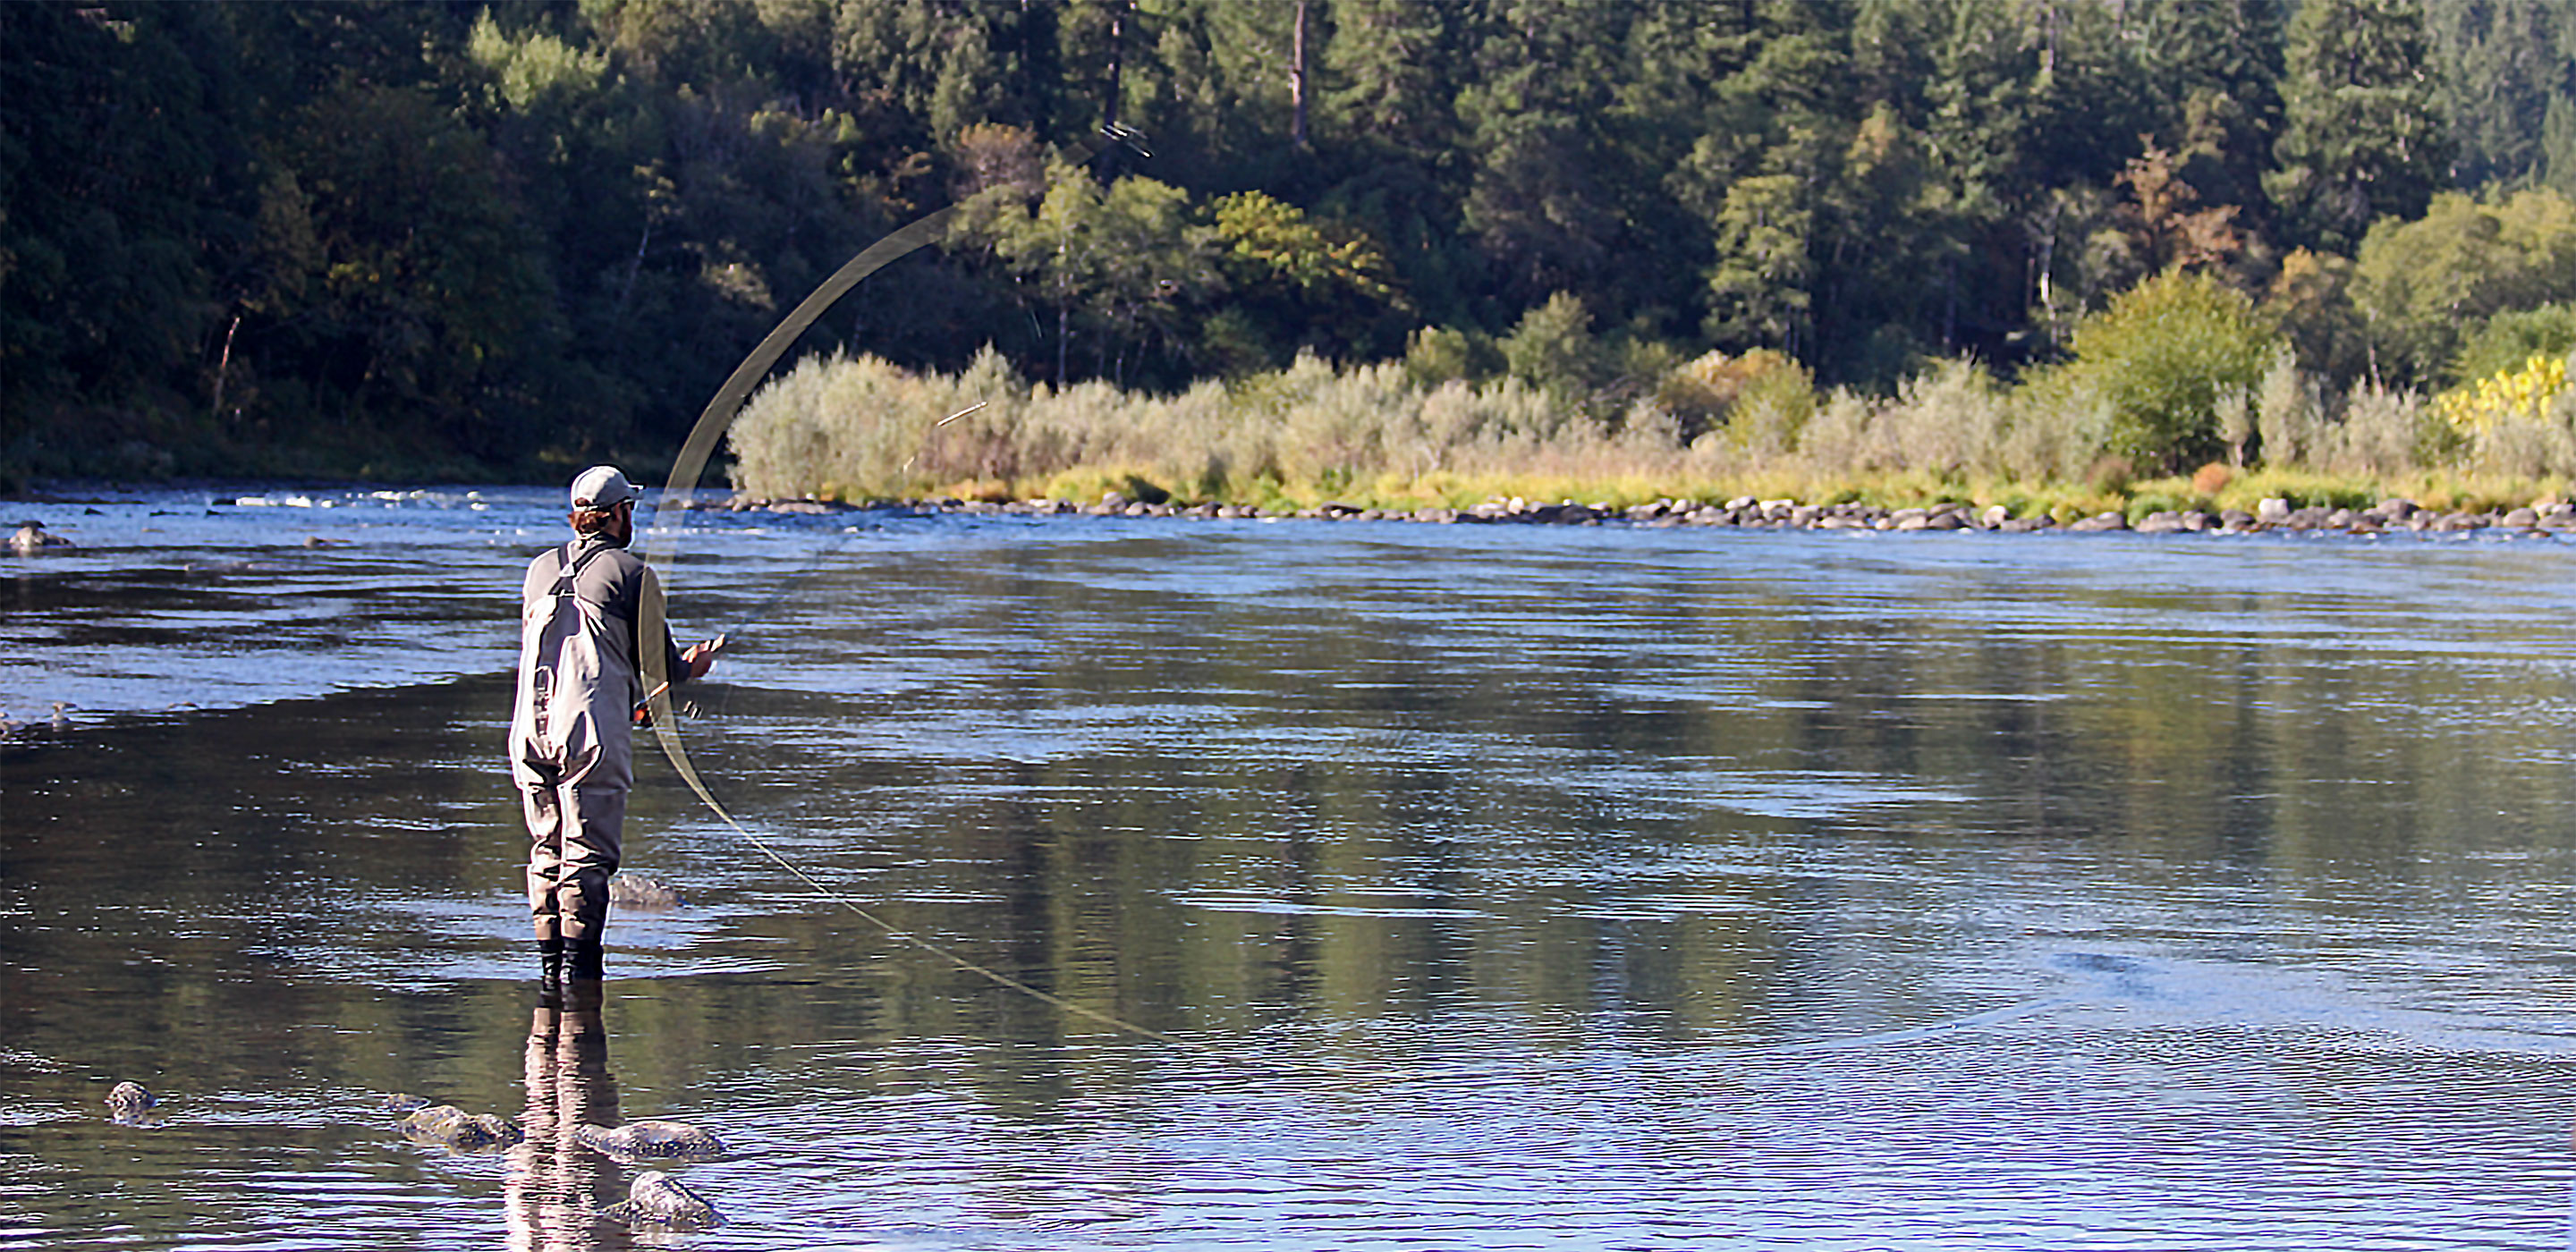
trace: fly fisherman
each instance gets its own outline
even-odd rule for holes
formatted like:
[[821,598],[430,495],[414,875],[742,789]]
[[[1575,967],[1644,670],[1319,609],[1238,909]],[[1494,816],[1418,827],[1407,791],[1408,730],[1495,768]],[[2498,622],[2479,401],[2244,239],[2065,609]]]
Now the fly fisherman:
[[633,538],[632,507],[641,494],[617,468],[598,465],[579,474],[570,487],[572,541],[534,558],[524,582],[522,646],[508,751],[532,842],[527,878],[541,963],[541,997],[559,998],[565,981],[602,979],[602,940],[608,909],[608,881],[620,863],[623,817],[632,780],[632,729],[646,692],[642,646],[660,648],[671,684],[702,676],[712,667],[718,640],[677,651],[664,628],[648,642],[641,624],[648,597],[658,610],[661,595],[650,567],[625,550]]

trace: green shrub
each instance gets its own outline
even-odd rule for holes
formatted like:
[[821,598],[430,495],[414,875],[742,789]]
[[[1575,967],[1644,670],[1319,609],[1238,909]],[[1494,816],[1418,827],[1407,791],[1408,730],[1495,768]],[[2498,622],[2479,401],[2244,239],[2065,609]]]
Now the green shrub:
[[2553,189],[2535,187],[2498,200],[2451,191],[2434,196],[2420,219],[2385,218],[2371,226],[2356,255],[2354,299],[2367,320],[2378,367],[2397,380],[2428,386],[2482,375],[2441,376],[2465,355],[2467,333],[2509,310],[2537,308],[2554,301],[2576,300],[2576,204]]
[[[1798,370],[1796,385],[1812,389],[1812,378],[1785,355],[1773,349],[1756,349],[1735,357],[1716,350],[1665,369],[1653,384],[1652,402],[1673,416],[1679,428],[1681,441],[1687,443],[1725,424],[1749,389],[1772,374]],[[1793,385],[1782,381],[1765,384],[1784,395]],[[1794,409],[1781,417],[1796,418]],[[1772,450],[1786,448],[1783,442]],[[1739,450],[1747,445],[1739,439]]]
[[1427,389],[1452,381],[1477,381],[1501,370],[1500,357],[1488,337],[1478,332],[1453,328],[1425,326],[1413,332],[1409,339],[1404,365],[1407,376],[1415,385]]
[[2125,514],[2132,522],[2157,512],[2210,511],[2213,503],[2207,498],[2191,491],[2166,488],[2142,488],[2130,495]]
[[1878,414],[1878,454],[1893,468],[1928,470],[1950,476],[1994,468],[2000,461],[2003,442],[2015,416],[2010,396],[2003,392],[1985,369],[1968,360],[1936,362],[1932,369],[1900,383],[1895,401]]
[[2500,312],[2488,319],[2461,349],[2451,369],[2451,378],[2466,383],[2519,369],[2533,356],[2563,357],[2576,348],[2576,305],[2558,301],[2533,308]]
[[2017,518],[2035,518],[2048,512],[2048,498],[2018,489],[1993,497],[1997,505],[2004,505],[2004,512]]
[[2376,480],[2332,476],[2314,471],[2266,467],[2235,479],[2220,492],[2215,504],[2252,513],[2262,499],[2279,497],[2294,507],[2365,508],[2377,502],[2382,488]]
[[2215,413],[2220,394],[2229,388],[2255,389],[2268,365],[2273,342],[2247,298],[2209,274],[2169,269],[2112,300],[2107,309],[2087,317],[2073,332],[2074,360],[2061,368],[2071,392],[2088,392],[2108,408],[2111,421],[2108,450],[2169,470],[2211,459],[2220,451]]
[[1528,385],[1574,397],[1588,395],[1604,378],[1607,362],[1603,347],[1591,329],[1591,315],[1580,298],[1568,292],[1558,292],[1542,305],[1528,311],[1512,331],[1497,343],[1510,374]]

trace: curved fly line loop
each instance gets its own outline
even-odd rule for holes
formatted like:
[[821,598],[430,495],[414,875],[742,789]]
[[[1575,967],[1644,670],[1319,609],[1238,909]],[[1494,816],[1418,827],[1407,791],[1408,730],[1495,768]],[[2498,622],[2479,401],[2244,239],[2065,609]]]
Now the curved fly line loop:
[[[795,341],[863,279],[941,236],[959,207],[952,204],[893,231],[856,255],[802,301],[759,343],[716,392],[689,433],[659,501],[645,560],[657,571],[668,570],[675,554],[678,526],[663,526],[658,510],[689,510],[706,466],[751,393]],[[748,829],[717,798],[691,762],[670,703],[671,677],[665,649],[649,645],[639,646],[653,729],[667,758],[699,799],[735,832],[812,890],[901,942],[1008,989],[1018,991],[1058,1009],[1128,1033],[1186,1046],[1191,1042],[1074,1003],[972,961],[947,948],[907,932],[810,875]],[[1149,157],[1141,132],[1113,123],[1067,154],[1067,166],[1079,170],[1110,147],[1124,147]],[[666,606],[659,576],[645,578],[638,621],[643,641],[667,637]]]

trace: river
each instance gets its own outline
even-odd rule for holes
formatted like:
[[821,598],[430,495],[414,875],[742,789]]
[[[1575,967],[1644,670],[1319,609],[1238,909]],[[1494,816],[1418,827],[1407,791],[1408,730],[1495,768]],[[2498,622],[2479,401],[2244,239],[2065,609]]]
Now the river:
[[[519,570],[563,529],[554,492],[462,490],[156,492],[17,507],[83,546],[0,564],[0,767],[0,1246],[85,1249],[400,1246],[999,1249],[2490,1249],[2570,1247],[2576,793],[2569,760],[2576,598],[2561,540],[1836,533],[1293,521],[707,514],[662,534],[680,631],[735,641],[678,721],[682,742],[740,831],[700,803],[664,761],[639,759],[627,868],[679,887],[682,907],[617,916],[597,1015],[538,1013],[517,876],[525,845],[502,757]],[[671,1170],[727,1219],[705,1233],[632,1232],[600,1215],[640,1170],[544,1143],[479,1155],[413,1144],[376,1105],[400,1091],[519,1121],[683,1119],[715,1132],[729,1157]],[[147,1125],[112,1124],[103,1097],[121,1079],[162,1096]],[[1077,1013],[997,983],[960,962],[1043,989]]]

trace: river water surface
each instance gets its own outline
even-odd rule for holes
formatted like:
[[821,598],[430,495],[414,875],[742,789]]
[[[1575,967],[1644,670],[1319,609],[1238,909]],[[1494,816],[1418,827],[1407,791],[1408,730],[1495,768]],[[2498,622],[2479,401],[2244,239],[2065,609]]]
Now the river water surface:
[[[747,835],[703,807],[662,760],[639,760],[627,868],[679,886],[685,905],[615,918],[598,1012],[538,1013],[517,875],[525,844],[502,760],[519,570],[562,529],[551,491],[155,494],[22,507],[83,547],[0,563],[0,704],[21,726],[0,747],[0,1246],[58,1248],[1739,1249],[2489,1249],[2569,1247],[2576,1040],[2576,784],[2570,784],[2576,550],[2556,541],[1854,534],[1301,522],[702,516],[673,533],[672,609],[685,637],[728,630],[736,643],[679,723],[691,757]],[[554,1141],[554,1127],[662,1117],[712,1129],[731,1156],[672,1171],[727,1218],[705,1233],[634,1232],[601,1216],[640,1172]],[[396,1091],[523,1121],[536,1143],[468,1155],[410,1143],[375,1106]],[[163,1096],[148,1125],[112,1124],[102,1099],[122,1079]],[[993,983],[922,942],[1140,1030],[1121,1030]]]

